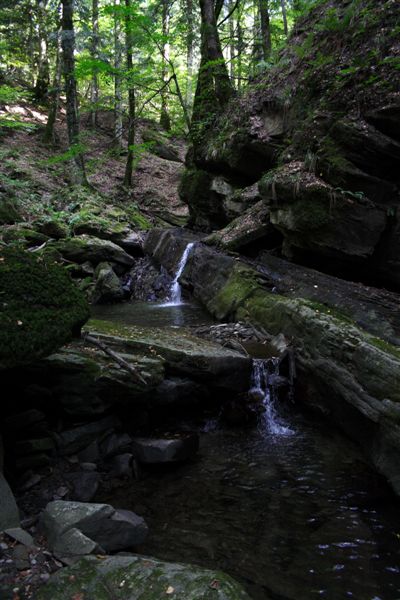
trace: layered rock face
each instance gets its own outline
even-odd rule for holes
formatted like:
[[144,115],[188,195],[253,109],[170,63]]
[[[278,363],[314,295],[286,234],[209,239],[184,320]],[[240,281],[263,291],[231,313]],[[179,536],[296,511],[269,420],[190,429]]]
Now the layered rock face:
[[[389,480],[396,491],[400,493],[398,466],[400,455],[400,356],[399,345],[400,323],[395,309],[398,299],[395,294],[347,282],[296,266],[268,255],[264,256],[262,262],[253,263],[221,253],[199,242],[193,248],[181,280],[217,319],[248,321],[275,335],[282,333],[294,344],[299,374],[296,397],[330,418],[365,447],[376,466]],[[181,255],[188,241],[187,236],[172,230],[151,230],[145,243],[145,250],[159,263],[172,270],[172,261]]]
[[188,168],[181,182],[181,196],[189,205],[192,225],[207,231],[229,226],[210,241],[228,249],[244,249],[257,239],[259,247],[274,248],[281,234],[283,255],[296,261],[335,274],[346,270],[370,282],[386,284],[397,290],[400,286],[400,266],[399,183],[400,155],[399,46],[395,31],[400,18],[400,5],[390,0],[378,3],[367,0],[348,3],[330,0],[321,3],[296,25],[289,44],[275,68],[255,83],[244,96],[233,100],[216,123],[197,134],[188,161]]

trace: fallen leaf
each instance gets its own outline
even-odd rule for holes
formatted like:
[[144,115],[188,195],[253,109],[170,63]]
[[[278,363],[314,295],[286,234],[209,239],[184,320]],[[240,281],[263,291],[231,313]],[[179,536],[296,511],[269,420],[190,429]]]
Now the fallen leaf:
[[214,580],[210,583],[210,587],[213,589],[218,590],[220,587],[220,583],[219,581],[215,579],[216,580]]
[[169,586],[166,591],[166,594],[170,594],[169,595],[174,593],[175,590],[174,589],[172,586]]

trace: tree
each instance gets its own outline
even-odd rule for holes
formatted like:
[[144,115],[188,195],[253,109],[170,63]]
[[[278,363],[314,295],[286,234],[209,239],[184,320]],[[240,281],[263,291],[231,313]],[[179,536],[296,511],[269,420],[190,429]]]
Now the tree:
[[269,17],[269,0],[259,0],[260,27],[261,37],[262,58],[266,63],[270,57],[272,45],[271,40],[270,15]]
[[77,88],[75,74],[75,60],[74,56],[75,44],[75,38],[73,22],[73,0],[62,0],[62,40],[63,62],[63,70],[65,82],[67,127],[69,144],[71,153],[73,157],[72,164],[72,178],[74,183],[81,184],[87,184],[82,149],[80,142],[80,136]]
[[128,152],[124,178],[124,185],[127,187],[132,185],[134,149],[133,148],[135,141],[135,114],[136,110],[135,101],[135,89],[133,81],[133,36],[132,13],[132,7],[131,0],[125,0],[125,5],[126,9],[125,20],[126,48],[126,63],[129,80],[130,78],[128,93]]
[[233,95],[234,91],[228,72],[222,51],[217,26],[217,20],[223,3],[219,0],[214,5],[214,0],[200,0],[201,18],[201,60],[194,102],[192,124],[196,127],[209,123],[213,118],[226,104]]
[[50,82],[50,72],[48,52],[47,15],[47,0],[36,0],[37,29],[38,37],[38,72],[34,92],[36,100],[42,101],[46,99]]
[[[169,12],[170,8],[169,4],[169,0],[162,0],[162,34],[163,40],[162,63],[162,83],[166,84],[168,76],[168,62],[170,59],[170,46],[168,37],[169,35],[169,26],[170,16]],[[171,127],[171,123],[167,106],[167,86],[163,84],[161,91],[161,105],[160,124],[166,131],[170,131]]]
[[91,120],[92,126],[95,127],[98,125],[98,118],[97,109],[99,98],[99,87],[97,69],[99,38],[99,4],[98,0],[92,0],[92,29],[91,52],[94,66],[93,69],[91,89],[91,104],[92,102]]
[[119,9],[120,7],[120,0],[114,0],[114,67],[115,71],[114,78],[114,147],[119,151],[122,147],[123,123],[122,116],[122,79],[121,75],[122,63],[122,56],[121,33]]

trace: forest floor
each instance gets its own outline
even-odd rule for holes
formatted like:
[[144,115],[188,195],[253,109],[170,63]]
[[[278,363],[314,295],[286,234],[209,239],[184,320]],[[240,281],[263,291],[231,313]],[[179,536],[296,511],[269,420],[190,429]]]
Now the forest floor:
[[[133,186],[130,191],[122,186],[127,152],[116,153],[113,148],[112,113],[99,113],[99,127],[95,129],[88,127],[88,115],[83,115],[81,122],[81,134],[89,183],[108,203],[135,206],[152,224],[169,225],[186,225],[189,209],[181,201],[178,194],[178,185],[187,145],[183,138],[166,137],[168,147],[174,151],[181,162],[163,159],[148,150],[149,145],[142,142],[142,131],[150,130],[165,136],[156,123],[145,120],[138,121],[135,141],[137,148]],[[16,118],[21,125],[17,128],[5,129],[0,138],[0,197],[14,198],[23,220],[30,221],[42,216],[67,210],[74,201],[74,194],[69,177],[69,162],[66,158],[67,136],[64,111],[61,112],[55,128],[55,144],[43,143],[42,136],[47,117],[46,112],[26,102],[13,106],[0,106],[0,117]]]

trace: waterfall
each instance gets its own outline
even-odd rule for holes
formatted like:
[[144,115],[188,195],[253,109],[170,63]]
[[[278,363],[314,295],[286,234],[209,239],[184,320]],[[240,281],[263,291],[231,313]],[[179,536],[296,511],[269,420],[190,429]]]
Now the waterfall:
[[263,422],[263,429],[269,433],[275,435],[291,435],[295,432],[288,427],[278,412],[276,391],[270,381],[271,375],[279,375],[279,359],[273,358],[271,359],[253,359],[253,367],[250,392],[253,394],[259,394],[264,407]]
[[182,304],[182,292],[181,287],[179,283],[179,279],[183,272],[187,262],[189,256],[192,249],[194,245],[194,242],[190,242],[186,247],[179,262],[176,273],[171,285],[170,292],[170,300],[168,305],[178,305]]

